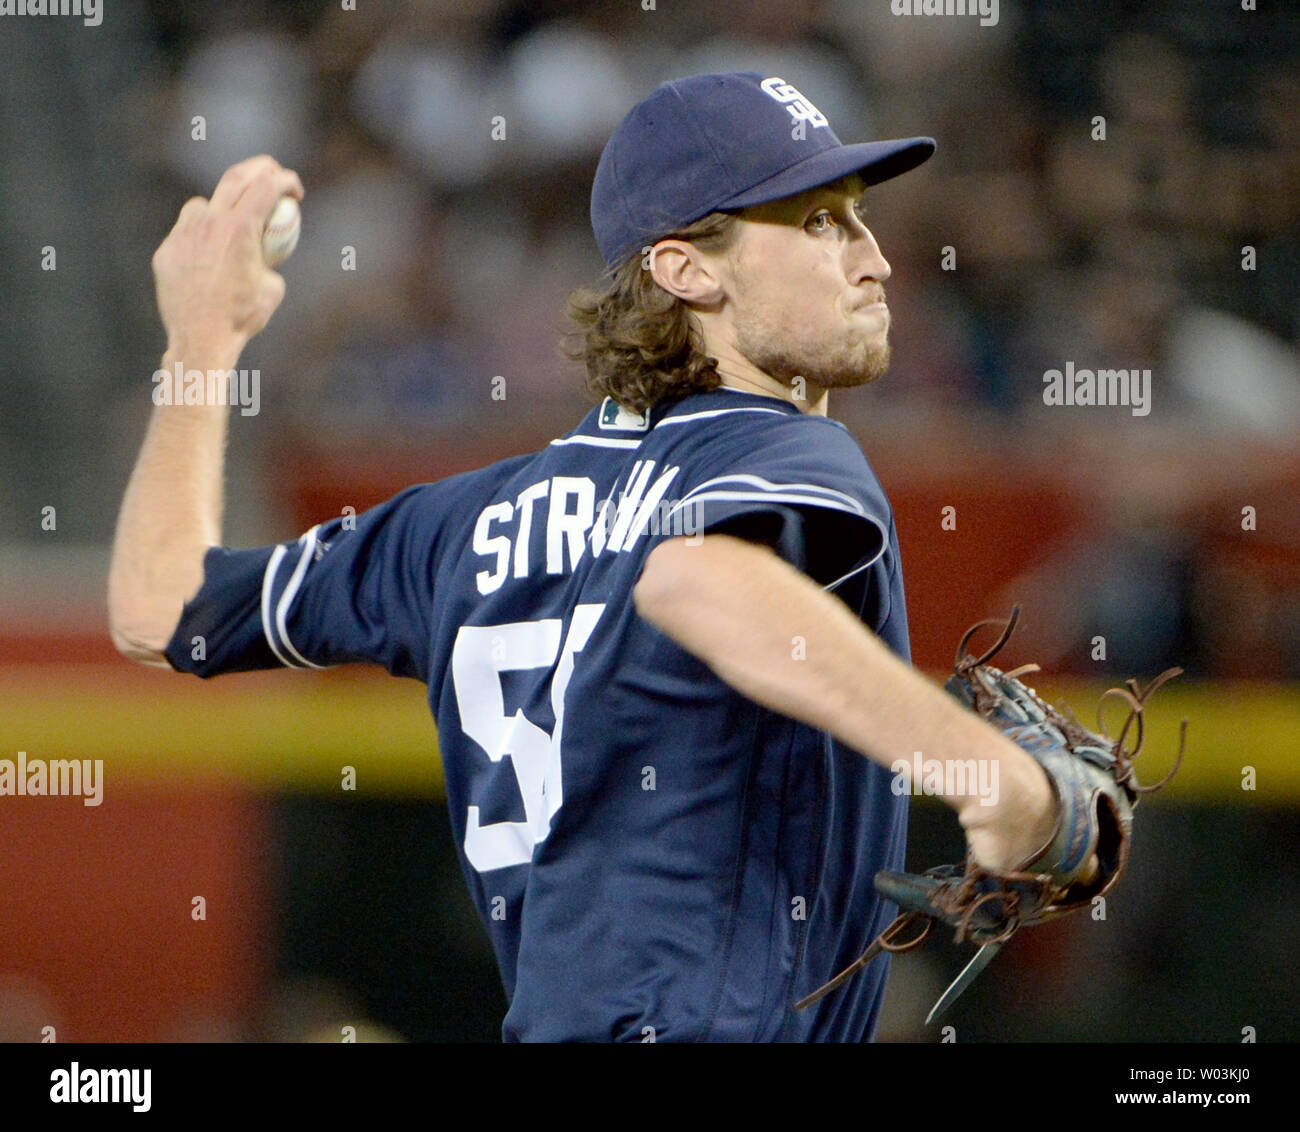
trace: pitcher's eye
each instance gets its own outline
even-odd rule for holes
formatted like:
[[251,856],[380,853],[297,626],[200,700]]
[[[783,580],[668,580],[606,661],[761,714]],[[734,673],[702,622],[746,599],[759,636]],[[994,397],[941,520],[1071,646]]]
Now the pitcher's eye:
[[819,232],[828,230],[825,225],[819,225],[819,222],[824,220],[833,223],[834,219],[829,211],[823,210],[816,213],[809,220],[806,226],[815,231]]

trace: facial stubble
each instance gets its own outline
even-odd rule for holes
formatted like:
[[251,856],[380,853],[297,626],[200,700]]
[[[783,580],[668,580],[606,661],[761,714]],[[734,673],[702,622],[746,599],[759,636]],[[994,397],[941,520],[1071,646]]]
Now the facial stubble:
[[887,332],[855,333],[850,327],[832,341],[803,341],[795,328],[785,327],[748,304],[742,304],[737,312],[733,326],[737,351],[761,371],[789,385],[801,376],[809,385],[824,388],[851,388],[875,382],[886,373],[891,358]]

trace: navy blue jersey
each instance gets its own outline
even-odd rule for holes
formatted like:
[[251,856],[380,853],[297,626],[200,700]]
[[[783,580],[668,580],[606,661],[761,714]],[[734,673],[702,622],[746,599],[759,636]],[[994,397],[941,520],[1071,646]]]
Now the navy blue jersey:
[[[889,773],[816,729],[765,709],[737,692],[636,613],[632,593],[649,551],[663,539],[726,532],[765,542],[840,598],[902,658],[910,658],[898,547],[888,501],[856,441],[842,425],[774,398],[722,389],[672,400],[636,416],[608,400],[543,450],[409,490],[359,516],[324,522],[293,542],[250,550],[209,549],[202,589],[186,607],[166,654],[174,668],[200,675],[281,666],[313,668],[365,660],[426,682],[437,728],[452,824],[465,876],[493,945],[510,1005],[502,1030],[505,1040],[868,1040],[874,1028],[887,972],[883,958],[806,1013],[790,1007],[858,955],[895,912],[872,889],[876,870],[903,867],[908,800],[891,792]],[[206,660],[192,660],[190,641],[206,640]]]

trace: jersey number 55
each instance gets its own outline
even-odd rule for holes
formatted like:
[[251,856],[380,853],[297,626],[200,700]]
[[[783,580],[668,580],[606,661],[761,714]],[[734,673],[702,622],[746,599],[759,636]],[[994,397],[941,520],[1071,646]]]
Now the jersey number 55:
[[[562,643],[563,620],[552,618],[487,626],[461,626],[451,656],[453,684],[464,734],[480,746],[494,764],[509,756],[524,805],[525,820],[481,823],[479,806],[470,804],[463,849],[469,862],[479,873],[531,862],[534,846],[548,836],[551,820],[563,802],[561,751],[565,695],[577,654],[583,650],[606,606],[602,604],[577,604]],[[512,716],[505,716],[501,672],[534,669],[551,670],[550,697],[555,723],[550,735],[517,710]]]

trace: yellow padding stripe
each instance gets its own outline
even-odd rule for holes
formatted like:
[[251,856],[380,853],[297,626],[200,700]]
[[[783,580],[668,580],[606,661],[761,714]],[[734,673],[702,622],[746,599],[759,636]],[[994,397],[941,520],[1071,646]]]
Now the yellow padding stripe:
[[[443,783],[436,734],[421,684],[359,669],[314,673],[242,674],[204,682],[163,671],[138,669],[123,662],[123,670],[96,665],[23,666],[0,673],[1,759],[24,749],[30,758],[104,759],[106,783],[178,785],[229,778],[262,789],[288,788],[341,795],[345,766],[356,768],[356,797],[387,795],[441,796]],[[1182,769],[1168,789],[1150,799],[1152,805],[1211,800],[1248,805],[1291,805],[1300,801],[1300,687],[1294,684],[1174,683],[1159,691],[1149,710],[1147,746],[1137,765],[1143,781],[1153,781],[1172,765],[1180,718],[1189,718],[1188,748]],[[1107,684],[1035,677],[1038,692],[1059,705],[1072,705],[1084,724],[1095,726],[1097,700]],[[1107,725],[1116,731],[1124,715],[1117,702],[1108,708]],[[1254,791],[1243,790],[1247,767],[1254,767]]]
[[[166,671],[134,668],[124,661],[125,673],[98,666],[29,667],[0,673],[1,731],[6,739],[0,757],[13,759],[15,750],[25,750],[29,757],[103,759],[106,790],[116,781],[164,786],[231,780],[266,789],[290,788],[359,798],[398,794],[442,796],[443,782],[436,733],[421,684],[363,670],[235,675],[204,681]],[[355,768],[355,794],[343,794],[344,767]]]

